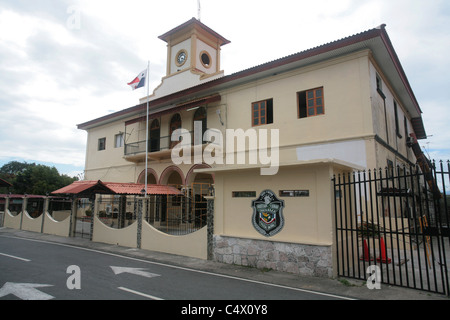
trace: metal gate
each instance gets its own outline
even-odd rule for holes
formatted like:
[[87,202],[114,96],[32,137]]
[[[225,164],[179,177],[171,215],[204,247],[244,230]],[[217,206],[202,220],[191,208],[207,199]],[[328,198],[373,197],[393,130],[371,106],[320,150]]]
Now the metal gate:
[[372,274],[372,270],[376,269],[382,283],[449,295],[450,234],[449,229],[449,220],[450,196],[446,195],[448,191],[450,162],[429,163],[426,171],[416,166],[389,168],[370,171],[345,173],[334,177],[335,203],[335,234],[337,258],[337,272],[339,276],[367,280]]
[[92,226],[93,220],[92,216],[85,216],[81,217],[76,217],[75,222],[75,227],[74,236],[88,239],[92,240]]
[[73,237],[79,237],[84,238],[92,240],[93,226],[94,201],[94,199],[83,198],[78,200],[77,207],[77,212],[74,221],[74,226]]

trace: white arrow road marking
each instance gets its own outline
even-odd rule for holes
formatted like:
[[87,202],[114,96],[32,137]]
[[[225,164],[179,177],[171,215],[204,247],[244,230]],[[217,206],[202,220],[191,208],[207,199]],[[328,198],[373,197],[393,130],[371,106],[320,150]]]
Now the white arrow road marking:
[[0,298],[8,295],[12,294],[19,298],[23,300],[49,300],[54,298],[54,297],[38,290],[35,288],[49,287],[53,285],[43,284],[19,283],[6,282],[0,290]]
[[143,268],[136,268],[122,267],[110,266],[113,271],[115,275],[123,273],[128,273],[146,277],[149,278],[157,277],[161,275],[157,274],[156,274],[145,271],[143,271],[147,269]]

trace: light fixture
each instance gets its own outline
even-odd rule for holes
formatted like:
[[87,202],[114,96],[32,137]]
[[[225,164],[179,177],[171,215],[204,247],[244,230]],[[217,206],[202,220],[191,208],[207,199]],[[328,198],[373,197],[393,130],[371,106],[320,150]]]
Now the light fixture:
[[201,107],[199,106],[191,108],[190,108],[185,111],[192,111],[197,109]]
[[219,108],[217,111],[216,109],[216,114],[218,115],[219,119],[220,122],[223,127],[224,123],[221,116],[221,112]]

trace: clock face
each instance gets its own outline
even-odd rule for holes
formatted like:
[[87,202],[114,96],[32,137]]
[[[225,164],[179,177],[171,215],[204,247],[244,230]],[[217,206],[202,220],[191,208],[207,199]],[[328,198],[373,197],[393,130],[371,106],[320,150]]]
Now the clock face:
[[180,51],[182,52],[179,52],[176,59],[177,63],[180,67],[182,65],[186,62],[187,58],[187,55],[185,51]]

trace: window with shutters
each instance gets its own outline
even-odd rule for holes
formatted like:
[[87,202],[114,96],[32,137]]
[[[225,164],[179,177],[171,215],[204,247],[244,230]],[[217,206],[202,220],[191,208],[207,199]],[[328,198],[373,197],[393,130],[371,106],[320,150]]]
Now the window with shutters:
[[252,126],[257,126],[274,123],[273,122],[273,99],[269,99],[261,101],[252,103]]
[[323,87],[318,88],[300,92],[297,93],[298,105],[298,118],[304,118],[321,115],[325,114],[324,97],[324,92]]

